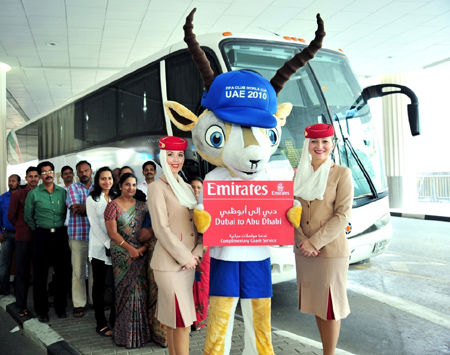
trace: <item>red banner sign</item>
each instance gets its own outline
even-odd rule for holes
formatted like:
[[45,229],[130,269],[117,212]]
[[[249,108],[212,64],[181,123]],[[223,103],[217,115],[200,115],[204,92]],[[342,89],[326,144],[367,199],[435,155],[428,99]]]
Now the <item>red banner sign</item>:
[[294,239],[294,231],[285,214],[293,205],[293,181],[204,181],[203,192],[203,201],[205,210],[211,214],[211,225],[204,235],[203,242],[205,246],[279,245],[293,245]]

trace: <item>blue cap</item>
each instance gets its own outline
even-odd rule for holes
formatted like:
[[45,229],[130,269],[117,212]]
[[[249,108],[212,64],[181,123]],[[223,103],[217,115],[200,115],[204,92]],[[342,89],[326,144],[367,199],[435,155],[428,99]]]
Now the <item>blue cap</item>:
[[273,128],[277,126],[277,119],[273,116],[277,110],[276,93],[269,81],[259,74],[246,70],[240,70],[223,73],[216,77],[210,87],[209,92],[204,92],[202,100],[202,105],[213,112],[217,117],[226,122],[246,126],[265,128]]

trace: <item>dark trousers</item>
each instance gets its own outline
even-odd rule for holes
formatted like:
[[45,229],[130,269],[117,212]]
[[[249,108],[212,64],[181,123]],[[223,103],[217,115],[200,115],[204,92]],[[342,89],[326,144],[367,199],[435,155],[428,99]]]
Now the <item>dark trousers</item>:
[[[49,282],[47,286],[48,294],[49,296],[53,296],[55,293],[54,287],[55,287],[54,283],[55,277],[55,269],[53,269],[51,281]],[[70,277],[69,283],[67,291],[69,297],[72,297],[72,286],[71,288],[72,281],[72,277]],[[65,227],[60,227],[63,229],[64,237],[68,239],[68,235],[67,231],[68,227],[64,226]],[[72,275],[72,266],[70,262],[70,275]],[[70,246],[69,244],[69,248],[70,254],[68,255],[71,255]],[[52,267],[53,265],[54,264],[49,265]]]
[[112,280],[107,280],[108,276],[112,278],[113,277],[111,265],[106,265],[104,261],[93,258],[91,262],[93,273],[93,288],[92,292],[96,322],[97,324],[97,332],[107,326],[107,321],[105,315],[105,297],[106,283],[112,284],[112,303],[110,307],[110,312],[109,323],[112,328],[114,328],[115,321],[116,315],[114,297],[115,292],[114,289],[114,281],[110,282]]
[[15,232],[6,232],[6,230],[3,234],[4,240],[1,247],[0,262],[0,288],[4,295],[8,295],[10,292],[10,272],[12,260],[12,257],[15,245],[14,240],[15,242]]
[[57,228],[55,232],[42,228],[36,228],[33,235],[33,295],[35,312],[39,315],[47,315],[49,309],[47,291],[47,282],[49,267],[53,265],[54,271],[54,282],[55,290],[53,302],[56,313],[61,313],[65,311],[67,306],[67,291],[70,284],[71,274],[71,260],[70,249],[68,245],[68,239],[66,234],[64,228]]
[[16,260],[15,292],[16,298],[16,304],[17,308],[22,310],[27,308],[28,289],[29,285],[30,273],[32,259],[33,247],[33,241],[21,241],[15,240]]

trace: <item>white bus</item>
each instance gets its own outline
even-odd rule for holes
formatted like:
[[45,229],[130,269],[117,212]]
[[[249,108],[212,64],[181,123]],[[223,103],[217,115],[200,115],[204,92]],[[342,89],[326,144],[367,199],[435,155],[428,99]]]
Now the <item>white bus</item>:
[[[104,165],[114,168],[126,165],[133,167],[139,178],[142,163],[150,159],[159,162],[158,141],[160,137],[173,134],[190,140],[184,171],[185,177],[203,176],[213,168],[197,154],[189,133],[178,130],[165,115],[162,103],[166,100],[178,101],[197,114],[201,113],[202,79],[183,41],[128,68],[50,112],[42,115],[15,129],[8,136],[8,174],[17,173],[23,176],[27,167],[47,159],[53,162],[57,171],[64,165],[75,167],[76,161],[89,160],[94,170]],[[392,234],[388,204],[388,191],[381,153],[367,99],[386,94],[380,86],[362,91],[345,55],[337,51],[323,49],[288,81],[279,96],[279,102],[292,102],[293,108],[282,131],[281,143],[276,154],[271,159],[270,167],[286,174],[292,174],[299,161],[304,138],[303,133],[305,126],[320,122],[333,123],[336,133],[336,147],[333,155],[336,162],[352,169],[355,191],[351,224],[347,228],[351,253],[350,263],[362,261],[383,252],[388,246]],[[249,69],[257,71],[269,80],[284,63],[305,46],[300,40],[293,38],[236,36],[225,32],[223,35],[197,36],[216,74],[230,70]],[[291,246],[271,247],[273,283],[295,279],[294,255]],[[57,182],[62,183],[58,173]]]

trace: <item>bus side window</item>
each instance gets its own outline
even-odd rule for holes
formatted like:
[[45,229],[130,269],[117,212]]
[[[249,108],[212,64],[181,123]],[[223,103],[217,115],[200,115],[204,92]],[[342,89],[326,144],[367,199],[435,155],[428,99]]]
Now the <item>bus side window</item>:
[[118,119],[118,133],[121,139],[138,134],[161,135],[165,134],[165,125],[160,82],[160,68],[159,61],[158,61],[143,68],[143,69],[121,81],[118,86],[118,102],[119,100],[118,110],[119,114]]
[[83,143],[88,147],[114,139],[117,133],[116,114],[116,89],[112,85],[99,91],[95,94],[83,100],[83,109],[82,116],[77,118],[81,119],[81,123],[83,127]]
[[23,161],[26,162],[31,160],[38,159],[38,149],[35,148],[38,146],[39,138],[38,123],[39,122],[35,121],[16,131],[16,135],[18,143],[18,146],[10,144],[7,144],[8,153],[7,158],[9,164],[17,164]]

